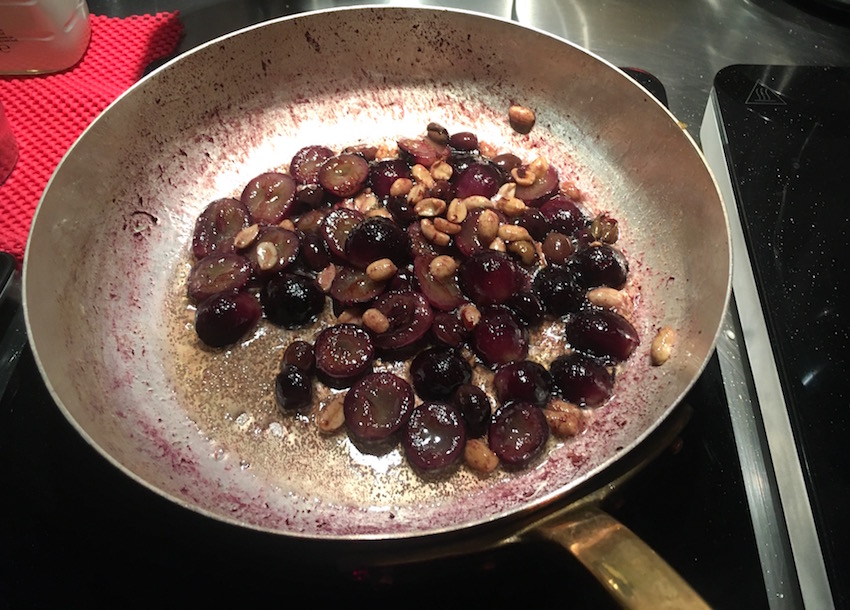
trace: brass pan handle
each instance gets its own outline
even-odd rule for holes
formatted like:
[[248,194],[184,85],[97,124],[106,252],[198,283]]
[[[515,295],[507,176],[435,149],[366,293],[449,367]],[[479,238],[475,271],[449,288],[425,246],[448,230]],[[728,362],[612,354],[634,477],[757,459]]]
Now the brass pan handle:
[[673,609],[708,609],[709,605],[660,556],[628,528],[594,505],[586,505],[577,510],[567,512],[560,517],[538,524],[532,534],[559,544],[577,558],[594,576],[618,604],[624,608],[656,610],[668,608]]

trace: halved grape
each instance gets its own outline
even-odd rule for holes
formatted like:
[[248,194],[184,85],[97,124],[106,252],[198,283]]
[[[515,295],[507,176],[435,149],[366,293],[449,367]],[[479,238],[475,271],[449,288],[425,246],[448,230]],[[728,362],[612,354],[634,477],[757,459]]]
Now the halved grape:
[[490,305],[503,303],[514,295],[519,285],[519,276],[516,263],[506,253],[490,250],[482,250],[473,254],[462,263],[458,272],[459,284],[464,293],[477,305]]
[[553,391],[566,400],[581,406],[594,407],[603,403],[611,396],[615,381],[614,374],[602,363],[586,355],[577,352],[573,352],[556,358],[549,367],[553,383]]
[[370,168],[369,173],[369,183],[374,194],[379,198],[384,199],[389,197],[391,188],[395,181],[401,178],[411,178],[411,172],[410,167],[402,159],[387,159],[373,163]]
[[334,195],[341,198],[353,196],[362,189],[369,175],[369,166],[367,161],[360,155],[352,153],[343,153],[330,158],[323,162],[318,171],[317,178],[319,183],[325,190]]
[[[276,225],[269,225],[262,228],[252,245],[245,253],[252,266],[255,276],[268,276],[280,273],[294,262],[298,256],[300,248],[300,239],[297,233]],[[274,247],[273,256],[275,257],[271,262],[261,263],[271,250],[267,247],[269,243]]]
[[492,158],[491,160],[502,172],[506,180],[510,177],[512,170],[521,166],[523,161],[518,156],[511,153],[503,153]]
[[330,212],[330,210],[324,209],[312,209],[305,212],[299,216],[295,223],[296,228],[303,234],[311,234],[322,235],[322,227],[326,217]]
[[453,180],[455,188],[455,196],[461,199],[477,195],[491,198],[497,193],[504,181],[503,173],[494,164],[484,161],[480,161],[471,164],[460,172],[457,178]]
[[386,282],[373,280],[362,270],[344,266],[339,266],[329,289],[329,295],[337,302],[346,307],[367,303],[373,300],[385,290]]
[[198,305],[195,316],[195,329],[200,341],[212,347],[222,347],[236,343],[256,326],[262,314],[262,309],[259,302],[252,294],[245,292],[237,293],[220,293],[209,297]]
[[494,308],[483,313],[479,322],[474,328],[472,338],[473,348],[477,355],[489,366],[496,366],[524,359],[528,351],[528,341],[527,332],[517,321],[512,313],[508,309]]
[[341,207],[333,210],[326,215],[323,220],[320,228],[321,232],[332,255],[344,260],[346,255],[345,250],[345,244],[352,229],[361,222],[364,218],[363,214],[356,210]]
[[596,357],[609,358],[614,361],[624,361],[633,353],[639,343],[639,336],[633,325],[624,317],[611,310],[586,309],[573,314],[567,321],[565,328],[566,339],[574,349],[585,352]]
[[527,207],[519,217],[514,220],[514,224],[521,226],[527,230],[533,240],[542,242],[550,231],[551,228],[548,220],[539,208]]
[[274,324],[288,328],[302,327],[314,321],[325,307],[326,297],[314,279],[300,275],[290,274],[284,274],[273,278],[264,285],[261,294],[261,299],[263,310],[267,318]]
[[345,387],[350,385],[365,374],[371,371],[374,357],[374,348],[370,334],[359,326],[345,323],[328,327],[319,334],[314,343],[314,351],[317,369],[322,375],[325,382],[334,387]]
[[288,365],[294,365],[309,375],[313,373],[315,366],[315,358],[313,345],[303,340],[294,340],[289,344],[284,352],[281,362],[281,367]]
[[588,225],[589,219],[577,203],[561,193],[559,193],[545,200],[540,206],[540,210],[548,220],[551,230],[561,233],[568,236],[574,236],[582,229]]
[[479,143],[477,136],[475,133],[467,131],[452,133],[448,142],[453,149],[463,151],[473,151],[478,149]]
[[430,264],[434,256],[419,256],[414,259],[414,273],[420,290],[432,307],[444,311],[449,311],[458,307],[467,301],[458,284],[457,278],[455,274],[443,279],[438,279],[430,272]]
[[290,166],[290,171],[295,180],[301,185],[318,183],[318,177],[319,169],[326,160],[334,156],[334,152],[330,149],[324,146],[318,145],[311,145],[302,148],[296,152],[291,161]]
[[197,303],[215,294],[223,292],[236,292],[240,290],[246,285],[252,274],[250,262],[243,256],[233,253],[214,255],[206,257],[195,263],[190,271],[187,281],[187,292],[189,297],[193,302]]
[[539,299],[534,293],[525,290],[519,291],[503,303],[507,307],[516,315],[520,322],[526,326],[535,326],[540,323],[543,319],[545,312],[543,305]]
[[524,360],[507,364],[497,369],[493,379],[494,387],[497,399],[503,403],[515,401],[527,402],[539,407],[544,406],[550,398],[552,386],[552,378],[549,371],[542,365],[536,362],[528,360]]
[[576,282],[573,274],[567,267],[555,265],[548,265],[537,272],[533,280],[533,289],[547,311],[553,315],[559,317],[578,310],[586,302],[586,293]]
[[290,175],[277,172],[266,172],[255,177],[244,188],[241,195],[241,201],[249,211],[252,223],[264,225],[274,225],[279,223],[292,212],[296,193],[296,182]]
[[549,427],[542,409],[526,402],[513,402],[502,406],[493,415],[489,426],[488,443],[490,448],[499,458],[502,464],[509,468],[521,468],[528,465],[541,454],[549,438]]
[[415,259],[419,257],[433,257],[448,252],[447,248],[438,246],[426,238],[423,233],[419,222],[413,222],[408,225],[406,230],[409,240],[411,257]]
[[625,285],[629,269],[627,260],[620,250],[608,244],[596,244],[581,249],[573,254],[570,264],[571,268],[576,272],[576,280],[583,288],[588,289],[603,286],[619,289]]
[[210,255],[230,253],[235,252],[234,239],[237,233],[250,224],[250,215],[248,209],[239,200],[232,198],[224,198],[213,201],[205,208],[198,217],[195,224],[193,236],[192,249],[195,258],[199,260]]
[[436,402],[425,402],[416,407],[408,420],[402,442],[407,459],[417,469],[427,472],[440,471],[458,463],[462,457],[466,440],[466,433],[463,419],[458,409],[452,403]]
[[474,438],[480,438],[486,433],[492,414],[492,403],[487,393],[479,387],[471,384],[463,384],[456,389],[452,401],[459,408],[465,422],[468,436]]
[[393,352],[413,345],[425,336],[430,328],[433,320],[433,311],[425,298],[418,292],[403,290],[386,292],[377,298],[372,305],[387,317],[390,325],[388,331],[375,336],[375,344],[377,348]]
[[557,191],[559,187],[559,175],[557,170],[553,165],[549,165],[547,171],[544,175],[539,177],[530,185],[526,186],[518,185],[515,192],[515,196],[523,201],[527,204],[537,207],[547,198]]
[[387,372],[369,373],[354,384],[346,394],[343,405],[346,424],[352,440],[363,443],[383,442],[392,437],[406,425],[414,408],[414,395],[411,386],[402,378]]
[[434,316],[431,328],[431,332],[437,342],[450,347],[458,347],[464,343],[469,336],[469,331],[466,330],[456,312],[444,311],[437,311]]
[[276,377],[275,382],[275,397],[277,405],[283,410],[295,410],[310,406],[312,402],[312,379],[299,367],[292,365],[284,365]]
[[364,269],[371,263],[379,259],[388,258],[398,266],[402,266],[407,262],[409,255],[410,243],[406,232],[390,219],[381,217],[371,217],[363,220],[351,229],[345,242],[345,248],[346,260],[355,267]]
[[458,234],[454,236],[454,241],[457,248],[463,255],[467,257],[471,256],[476,252],[487,249],[488,243],[484,243],[479,232],[479,226],[478,221],[483,209],[478,208],[469,211],[467,216],[461,223],[461,230]]
[[441,145],[426,137],[419,138],[402,138],[397,141],[399,149],[403,156],[410,160],[411,164],[419,164],[429,168],[438,160],[444,160],[448,157],[449,151],[447,146]]
[[469,383],[472,373],[469,363],[454,350],[443,347],[431,347],[419,353],[412,361],[410,365],[410,373],[413,386],[417,394],[424,400],[440,400],[449,398],[460,384]]
[[309,269],[317,272],[327,267],[332,261],[331,255],[323,236],[317,233],[304,233],[301,240],[300,255],[302,257],[304,265]]

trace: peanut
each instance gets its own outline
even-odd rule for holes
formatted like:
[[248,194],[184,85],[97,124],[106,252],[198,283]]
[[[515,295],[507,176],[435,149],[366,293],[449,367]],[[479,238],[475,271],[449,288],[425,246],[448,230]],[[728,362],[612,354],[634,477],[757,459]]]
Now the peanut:
[[431,166],[430,171],[431,176],[435,181],[442,180],[449,180],[453,173],[453,169],[451,165],[444,161],[437,161]]
[[328,401],[319,406],[316,417],[316,421],[320,431],[327,433],[331,433],[341,428],[345,421],[343,408],[345,393],[337,393]]
[[454,235],[459,234],[462,228],[461,225],[448,220],[440,216],[433,218],[434,227],[438,230],[449,235]]
[[481,314],[477,307],[474,304],[468,303],[461,306],[460,311],[460,317],[461,323],[466,330],[470,331],[480,322]]
[[534,126],[536,121],[535,113],[529,108],[519,105],[511,105],[508,111],[509,122],[512,128],[517,132],[521,134],[528,134]]
[[484,244],[489,244],[498,236],[500,220],[498,214],[491,210],[485,210],[478,216],[477,227],[479,236]]
[[534,184],[537,178],[535,174],[529,171],[527,167],[523,166],[516,167],[511,170],[511,176],[517,185],[524,186],[530,186]]
[[383,258],[372,262],[366,267],[366,273],[369,278],[374,281],[385,281],[391,279],[398,271],[397,267],[391,259],[387,258]]
[[447,206],[445,201],[441,199],[433,197],[428,197],[422,199],[415,204],[414,211],[418,216],[432,218],[440,215],[446,211]]
[[390,196],[394,197],[405,196],[409,193],[413,186],[413,182],[408,178],[397,178],[390,187]]
[[432,189],[435,185],[435,181],[428,168],[420,164],[416,164],[411,169],[411,173],[414,179],[414,181],[423,185],[428,189]]
[[486,474],[493,472],[499,466],[499,460],[496,455],[482,439],[472,438],[467,441],[464,450],[464,459],[466,464],[475,471]]
[[278,225],[282,228],[293,232],[296,230],[296,226],[292,219],[288,218],[284,218]]
[[336,268],[334,264],[330,263],[316,275],[316,280],[322,291],[326,293],[328,292],[336,276]]
[[257,237],[259,232],[259,224],[253,224],[240,230],[234,237],[234,246],[238,249],[243,249],[249,247]]
[[390,325],[387,316],[379,310],[375,308],[370,308],[363,312],[362,319],[363,325],[379,335],[388,331]]
[[465,219],[468,212],[466,204],[461,200],[457,199],[453,199],[447,209],[446,219],[450,222],[457,224],[462,223]]
[[633,303],[631,297],[627,292],[604,286],[591,289],[587,294],[587,299],[592,304],[605,309],[609,309],[627,318],[633,313]]
[[261,270],[267,271],[275,267],[278,261],[278,253],[274,244],[270,242],[265,241],[259,243],[256,248],[257,261]]
[[507,243],[507,251],[515,255],[519,259],[522,264],[527,266],[533,264],[537,259],[537,252],[532,241],[515,241]]
[[523,227],[518,225],[503,224],[498,227],[497,235],[506,242],[523,241],[533,241],[527,230]]
[[500,199],[497,204],[497,208],[506,216],[510,218],[515,218],[523,215],[527,207],[524,201],[515,197],[508,199]]
[[667,325],[659,329],[651,344],[650,353],[652,364],[658,366],[663,364],[670,358],[674,344],[675,344],[676,334],[674,330]]
[[440,280],[446,279],[454,275],[457,270],[458,266],[457,262],[451,257],[447,255],[440,255],[432,259],[429,265],[429,271],[434,277]]
[[569,437],[574,436],[580,431],[582,420],[580,411],[577,409],[564,411],[544,408],[543,411],[550,429],[556,435],[562,437]]

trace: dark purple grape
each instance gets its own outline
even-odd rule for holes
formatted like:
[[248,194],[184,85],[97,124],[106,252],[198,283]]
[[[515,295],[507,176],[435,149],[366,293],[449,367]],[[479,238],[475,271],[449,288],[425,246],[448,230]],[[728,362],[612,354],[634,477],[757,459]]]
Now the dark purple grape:
[[453,402],[459,409],[465,422],[468,436],[472,438],[479,438],[485,435],[492,415],[492,404],[489,396],[480,387],[470,384],[463,384],[456,389],[453,398]]
[[378,349],[394,352],[415,344],[427,334],[433,322],[433,311],[425,298],[418,292],[402,290],[386,292],[377,298],[372,305],[387,317],[390,324],[388,331],[375,336],[375,344]]
[[586,293],[577,283],[572,272],[566,267],[554,265],[549,265],[540,269],[534,277],[532,285],[534,291],[547,311],[553,315],[559,317],[578,310],[586,301]]
[[480,215],[485,211],[481,208],[470,210],[467,216],[461,223],[461,230],[458,234],[454,236],[454,241],[457,248],[464,256],[469,257],[479,251],[486,250],[489,243],[484,243],[480,235],[478,222]]
[[374,355],[374,348],[370,334],[365,330],[354,324],[338,324],[327,328],[320,333],[314,343],[314,351],[317,370],[322,374],[325,382],[334,387],[343,387],[348,386],[370,371],[373,363]]
[[444,470],[458,463],[463,455],[466,439],[465,425],[459,410],[452,403],[434,402],[425,402],[416,407],[408,420],[402,442],[407,459],[417,469],[427,472],[434,472]]
[[448,249],[436,245],[427,239],[423,234],[420,222],[413,222],[407,226],[407,231],[410,247],[410,254],[415,259],[419,257],[428,257],[432,258],[440,254],[446,253]]
[[576,274],[576,280],[583,288],[588,289],[603,286],[619,289],[625,285],[628,274],[628,261],[620,250],[607,244],[598,244],[586,247],[576,252],[572,257],[570,265]]
[[409,266],[398,269],[394,276],[388,281],[387,290],[411,290],[418,291],[419,289],[415,276]]
[[535,326],[543,320],[545,312],[543,305],[539,299],[534,293],[526,291],[519,291],[509,298],[504,304],[507,307],[516,315],[520,322],[526,326]]
[[261,294],[262,308],[268,320],[277,325],[287,328],[298,328],[313,322],[324,309],[326,300],[325,295],[314,279],[300,275],[290,274],[284,274],[273,278],[264,285]]
[[312,405],[312,380],[309,375],[297,366],[287,364],[282,367],[275,380],[275,398],[278,405],[281,409],[287,411],[300,409]]
[[639,337],[637,331],[627,319],[611,310],[586,309],[573,314],[567,321],[565,328],[566,338],[570,345],[575,349],[597,357],[608,358],[614,361],[624,361],[633,353],[639,343]]
[[340,198],[353,196],[362,189],[369,175],[369,166],[367,161],[360,155],[352,153],[344,153],[331,157],[322,163],[318,171],[317,178],[320,185],[328,192]]
[[455,188],[455,197],[462,199],[476,195],[483,196],[489,198],[496,194],[504,181],[501,171],[491,163],[482,161],[471,164],[460,172],[453,181]]
[[549,427],[542,409],[526,402],[511,402],[501,407],[493,414],[488,431],[488,442],[490,449],[498,456],[504,467],[517,469],[527,466],[542,453],[549,437]]
[[312,145],[301,148],[293,157],[290,164],[290,171],[295,180],[302,185],[318,183],[318,174],[320,166],[328,159],[334,155],[333,151],[325,146],[317,145]]
[[594,407],[603,403],[611,396],[614,386],[614,374],[603,364],[598,361],[578,352],[574,352],[556,358],[549,367],[553,383],[553,391],[564,399],[581,406]]
[[246,285],[252,274],[250,262],[244,257],[233,253],[228,254],[214,255],[203,258],[192,267],[187,280],[187,292],[189,297],[193,302],[198,303],[215,294],[223,292],[236,292],[240,290]]
[[414,389],[422,400],[439,400],[448,399],[459,385],[469,383],[472,373],[469,363],[452,349],[441,347],[431,347],[419,353],[412,361],[410,365],[410,373]]
[[318,235],[322,236],[322,227],[325,221],[326,216],[330,213],[330,210],[322,209],[312,209],[305,212],[296,220],[295,225],[298,231],[304,234]]
[[411,164],[419,164],[429,168],[436,162],[440,160],[444,160],[448,157],[449,151],[447,146],[441,145],[426,137],[420,138],[401,138],[397,142],[402,158],[408,159]]
[[313,345],[303,340],[294,340],[289,344],[284,352],[281,362],[281,367],[288,365],[296,366],[308,375],[312,374],[315,368],[315,358]]
[[346,307],[367,303],[373,300],[385,290],[386,282],[373,280],[362,270],[344,266],[339,266],[329,289],[329,295],[337,302]]
[[379,259],[388,258],[398,266],[404,265],[409,257],[410,244],[406,232],[393,221],[382,217],[372,217],[363,220],[352,228],[345,242],[345,250],[346,260],[355,267],[364,269],[371,263]]
[[528,341],[527,332],[517,321],[512,313],[505,309],[493,309],[484,313],[473,331],[472,340],[474,351],[488,366],[496,366],[524,359],[528,351]]
[[[250,248],[244,252],[250,262],[255,276],[269,276],[279,273],[288,267],[297,259],[300,249],[300,239],[297,233],[276,225],[263,226],[257,237]],[[272,253],[273,259],[264,265],[261,261],[268,253]],[[273,251],[267,248],[269,244],[274,247]]]
[[550,225],[548,220],[539,208],[527,207],[519,217],[513,223],[524,227],[535,241],[543,241],[546,237],[550,230]]
[[377,158],[378,148],[376,145],[360,143],[358,144],[347,146],[343,149],[342,153],[348,153],[357,154],[361,156],[370,163]]
[[506,180],[510,177],[512,170],[521,166],[523,161],[517,156],[511,153],[503,153],[492,158],[491,160],[502,172]]
[[392,185],[400,178],[411,178],[411,173],[410,168],[402,159],[389,159],[375,162],[371,165],[369,173],[369,183],[374,194],[381,199],[389,198]]
[[290,175],[277,172],[267,172],[259,175],[252,179],[244,188],[241,195],[241,200],[248,210],[252,223],[263,225],[276,225],[292,213],[297,184]]
[[352,440],[362,443],[379,443],[391,438],[406,425],[414,408],[414,394],[409,384],[398,376],[387,372],[369,373],[354,384],[346,394],[343,405],[346,425]]
[[480,155],[470,152],[453,150],[446,161],[452,168],[452,175],[454,180],[469,166],[476,163],[482,162],[482,158]]
[[526,186],[518,185],[515,192],[515,196],[523,201],[527,204],[538,208],[542,202],[558,190],[559,186],[559,177],[557,169],[550,164],[546,173],[542,176],[538,177],[536,181],[530,185]]
[[321,224],[320,230],[332,255],[344,261],[346,255],[345,248],[345,244],[351,231],[356,226],[363,221],[364,217],[359,211],[347,208],[336,208],[327,214],[324,218]]
[[504,303],[515,293],[519,285],[519,274],[516,263],[505,253],[489,250],[483,250],[473,254],[462,263],[458,272],[460,286],[464,293],[477,305],[490,305]]
[[317,184],[307,184],[299,187],[296,191],[295,199],[296,203],[301,205],[296,207],[305,208],[317,209],[322,207],[330,201],[327,194],[321,186]]
[[455,274],[443,279],[438,279],[430,272],[430,263],[434,256],[419,256],[414,259],[414,274],[420,290],[433,308],[443,311],[449,311],[458,307],[467,301],[458,284],[457,278]]
[[306,267],[313,271],[320,271],[333,261],[326,242],[320,234],[316,233],[304,233],[301,242],[300,254]]
[[575,236],[579,231],[587,226],[589,220],[583,210],[575,202],[564,195],[559,193],[549,198],[541,204],[540,210],[548,220],[551,230],[561,233],[567,236]]
[[552,378],[548,370],[539,363],[528,360],[524,360],[507,364],[496,370],[493,380],[496,395],[498,402],[505,403],[514,401],[527,402],[539,407],[544,406],[549,400],[552,387]]
[[435,180],[434,186],[430,189],[428,193],[430,197],[434,197],[448,202],[456,197],[456,192],[454,186],[451,181],[442,179],[438,180]]
[[407,200],[406,196],[388,197],[386,204],[386,208],[391,214],[396,223],[403,227],[418,226],[419,222],[413,222],[419,219],[419,217],[415,210],[415,204]]
[[246,292],[237,293],[220,293],[207,298],[198,305],[195,317],[195,330],[200,340],[207,345],[213,347],[222,347],[236,343],[256,326],[262,314],[262,309],[260,304],[254,296]]
[[448,143],[453,149],[467,152],[477,150],[479,143],[476,133],[466,131],[464,132],[458,132],[450,135]]
[[194,229],[192,247],[193,254],[198,260],[214,254],[223,254],[235,252],[234,238],[242,229],[248,227],[250,223],[250,215],[247,208],[239,200],[231,198],[222,198],[214,201],[207,206],[197,218]]
[[431,331],[436,341],[444,345],[455,348],[463,344],[469,336],[469,333],[463,325],[456,312],[443,311],[439,311],[434,314]]

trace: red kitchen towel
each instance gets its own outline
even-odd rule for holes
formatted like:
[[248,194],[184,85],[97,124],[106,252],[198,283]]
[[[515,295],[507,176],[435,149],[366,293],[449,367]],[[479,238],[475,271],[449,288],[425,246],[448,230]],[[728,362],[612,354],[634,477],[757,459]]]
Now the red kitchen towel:
[[71,69],[59,73],[40,76],[0,77],[0,99],[19,149],[18,161],[7,180],[0,185],[0,250],[12,253],[21,265],[32,217],[48,181],[64,154],[94,118],[122,93],[137,81],[152,62],[173,53],[184,30],[176,12],[119,18],[91,15],[91,43],[81,61]]

